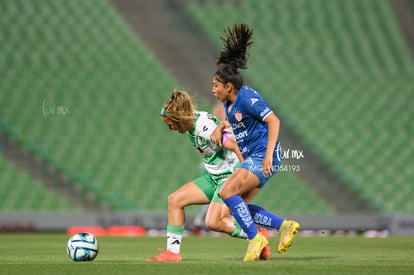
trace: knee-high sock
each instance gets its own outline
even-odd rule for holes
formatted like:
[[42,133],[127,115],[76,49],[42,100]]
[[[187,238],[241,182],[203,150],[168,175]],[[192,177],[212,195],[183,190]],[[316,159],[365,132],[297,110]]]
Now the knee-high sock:
[[253,239],[257,234],[257,229],[252,217],[250,213],[247,205],[240,196],[236,195],[234,195],[224,200],[225,204],[228,206],[237,222],[246,233],[249,240]]
[[180,253],[180,248],[183,235],[184,228],[185,227],[181,226],[169,225],[168,223],[167,228],[167,250],[171,251],[175,253]]
[[261,225],[271,227],[277,229],[278,231],[284,219],[272,213],[265,209],[260,206],[252,204],[249,204],[248,207],[251,214],[253,218],[255,223]]

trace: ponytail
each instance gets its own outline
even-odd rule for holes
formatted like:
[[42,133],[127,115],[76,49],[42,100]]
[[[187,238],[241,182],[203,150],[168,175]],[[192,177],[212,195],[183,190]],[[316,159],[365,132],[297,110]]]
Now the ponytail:
[[215,78],[222,83],[231,83],[238,91],[244,83],[243,76],[239,73],[239,69],[247,69],[248,49],[253,43],[252,38],[254,30],[244,23],[239,24],[235,24],[233,28],[227,27],[226,36],[220,38],[223,42],[223,47],[216,62],[218,69],[215,74]]

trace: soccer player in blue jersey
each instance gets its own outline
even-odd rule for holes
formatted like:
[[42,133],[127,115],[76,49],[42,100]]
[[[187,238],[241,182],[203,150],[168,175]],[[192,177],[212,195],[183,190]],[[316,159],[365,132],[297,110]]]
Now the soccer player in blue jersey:
[[226,113],[226,117],[211,135],[211,139],[221,145],[222,130],[229,126],[232,127],[238,145],[244,159],[240,167],[227,179],[220,192],[220,196],[231,211],[236,220],[247,234],[249,242],[244,261],[254,261],[259,258],[261,252],[268,242],[266,238],[257,230],[255,223],[275,228],[281,233],[277,251],[280,253],[286,251],[293,241],[295,235],[301,227],[298,222],[282,218],[257,205],[247,204],[241,197],[251,193],[257,193],[278,170],[281,164],[281,148],[278,139],[280,123],[278,118],[259,93],[250,87],[244,85],[243,78],[238,69],[247,69],[247,50],[252,43],[253,30],[246,24],[237,24],[232,28],[228,28],[226,37],[221,37],[224,46],[217,61],[218,69],[213,78],[213,93],[217,99],[223,102]]
[[[242,157],[237,145],[231,137],[230,133],[224,134],[222,139],[223,147],[219,146],[210,140],[210,135],[220,122],[215,116],[209,113],[197,110],[190,97],[186,92],[176,90],[165,103],[161,111],[161,118],[171,131],[175,131],[187,135],[194,148],[199,152],[207,173],[185,184],[169,195],[168,201],[167,248],[158,255],[145,260],[149,262],[178,262],[182,260],[180,250],[184,231],[185,219],[185,208],[190,205],[209,204],[205,220],[207,227],[212,230],[229,234],[234,237],[247,238],[247,236],[229,215],[230,211],[218,195],[221,186],[232,173],[237,169]],[[266,247],[261,254],[261,259],[267,260],[270,256],[270,248]],[[262,234],[268,235],[268,231],[264,228],[258,228]],[[244,197],[249,202],[253,197]]]

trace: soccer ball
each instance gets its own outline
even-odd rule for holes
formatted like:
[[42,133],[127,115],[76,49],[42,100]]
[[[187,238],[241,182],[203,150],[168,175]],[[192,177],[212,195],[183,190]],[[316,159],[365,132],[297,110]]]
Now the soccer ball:
[[91,261],[95,259],[98,253],[98,241],[94,235],[86,232],[81,232],[83,233],[78,233],[71,236],[68,241],[67,246],[67,251],[68,255],[72,260],[77,261]]

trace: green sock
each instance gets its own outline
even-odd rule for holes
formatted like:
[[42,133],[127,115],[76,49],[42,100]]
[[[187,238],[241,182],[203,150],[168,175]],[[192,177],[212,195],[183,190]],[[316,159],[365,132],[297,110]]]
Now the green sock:
[[179,235],[183,235],[184,230],[184,226],[180,226],[170,225],[168,223],[167,228],[167,232],[169,233],[173,233]]
[[235,226],[234,230],[230,235],[230,236],[235,237],[247,239],[247,235],[240,226],[237,222],[235,222]]

